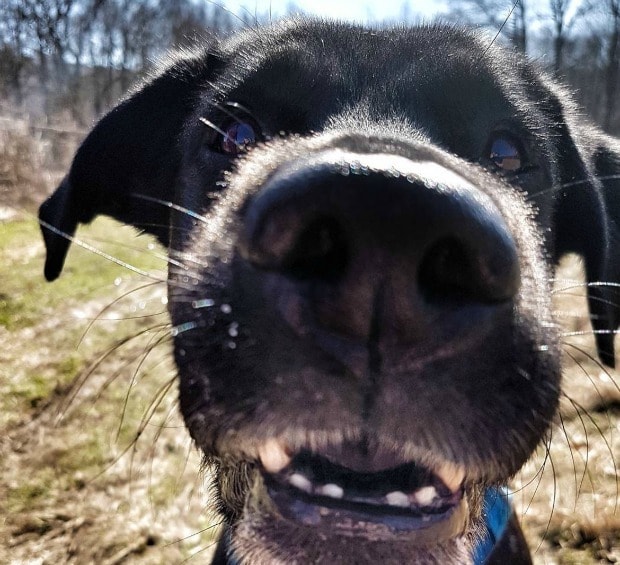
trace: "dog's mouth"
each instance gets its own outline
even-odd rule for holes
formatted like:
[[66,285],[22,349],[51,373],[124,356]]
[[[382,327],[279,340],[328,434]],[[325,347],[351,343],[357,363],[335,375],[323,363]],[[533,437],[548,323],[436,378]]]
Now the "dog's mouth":
[[290,455],[270,443],[259,452],[263,478],[270,498],[279,512],[284,518],[306,526],[317,527],[333,533],[382,537],[398,534],[414,535],[419,541],[436,543],[463,533],[466,525],[468,510],[463,487],[465,474],[462,468],[448,463],[431,468],[415,462],[407,462],[372,471],[355,469],[324,455],[305,450]]

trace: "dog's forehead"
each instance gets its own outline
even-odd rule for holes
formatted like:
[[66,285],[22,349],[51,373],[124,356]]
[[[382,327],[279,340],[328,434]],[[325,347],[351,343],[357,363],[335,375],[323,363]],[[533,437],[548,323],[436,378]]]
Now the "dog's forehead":
[[375,28],[340,22],[310,19],[286,21],[268,27],[242,32],[229,39],[222,47],[223,53],[233,56],[243,53],[250,54],[258,61],[295,50],[328,58],[341,55],[352,56],[360,63],[376,64],[379,60],[392,67],[406,64],[409,58],[439,67],[449,59],[460,58],[476,65],[487,49],[486,38],[469,29],[447,25],[423,25],[408,27],[395,27]]
[[[264,30],[240,34],[223,47],[224,58],[230,62],[230,68],[224,79],[224,86],[233,89],[240,82],[248,83],[253,77],[266,82],[293,85],[297,79],[306,87],[320,84],[322,88],[346,85],[347,89],[362,91],[379,87],[395,89],[401,84],[409,92],[423,89],[425,85],[433,85],[435,95],[441,94],[442,81],[459,79],[464,82],[499,86],[510,75],[496,72],[488,66],[496,66],[500,55],[505,59],[509,53],[489,49],[489,44],[473,32],[450,26],[423,26],[408,28],[371,29],[354,25],[317,21],[300,22],[296,22]],[[506,60],[505,65],[517,64]]]
[[454,26],[422,26],[410,28],[370,29],[354,25],[320,21],[292,22],[264,30],[245,32],[223,46],[224,59],[228,61],[216,87],[221,97],[242,103],[261,116],[275,107],[279,118],[286,117],[292,122],[275,124],[286,130],[320,129],[337,114],[361,107],[368,108],[373,118],[384,118],[400,114],[431,128],[455,130],[454,126],[464,119],[473,120],[483,129],[504,118],[518,115],[527,95],[517,78],[521,61],[510,53],[490,47],[490,40]]

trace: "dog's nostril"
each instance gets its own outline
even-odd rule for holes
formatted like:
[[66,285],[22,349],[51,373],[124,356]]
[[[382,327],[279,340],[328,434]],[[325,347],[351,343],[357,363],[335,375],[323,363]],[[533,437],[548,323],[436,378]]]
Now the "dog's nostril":
[[452,236],[438,241],[429,247],[420,264],[418,279],[420,291],[430,303],[448,300],[472,300],[485,303],[498,303],[513,298],[518,289],[520,280],[517,256],[514,248],[491,247],[487,248],[478,248],[472,247]]
[[338,278],[346,269],[348,252],[344,234],[341,227],[334,218],[325,217],[314,220],[300,232],[291,249],[284,257],[281,270],[295,278],[303,280],[317,278],[325,280]]
[[285,206],[279,209],[269,210],[264,214],[257,214],[258,221],[248,223],[250,227],[245,239],[240,243],[241,252],[252,265],[262,270],[277,271],[290,278],[300,280],[320,279],[326,281],[335,280],[344,273],[347,266],[349,250],[343,228],[335,217],[323,214],[319,215],[311,214],[306,218],[304,206]]
[[447,296],[451,296],[455,298],[466,297],[471,294],[470,289],[472,282],[471,266],[465,249],[456,239],[446,238],[436,243],[430,247],[422,261],[419,270],[419,286],[426,299],[430,301],[440,300]]

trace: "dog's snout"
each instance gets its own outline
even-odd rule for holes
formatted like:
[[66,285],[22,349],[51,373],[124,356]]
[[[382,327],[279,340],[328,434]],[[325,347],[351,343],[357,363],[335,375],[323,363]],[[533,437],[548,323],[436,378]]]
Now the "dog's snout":
[[461,176],[432,161],[415,162],[398,156],[329,154],[289,165],[275,174],[246,207],[241,253],[253,266],[311,286],[313,299],[321,321],[340,330],[346,317],[346,333],[367,335],[374,301],[379,293],[387,292],[399,305],[389,308],[392,319],[419,318],[422,313],[463,303],[495,304],[510,300],[518,290],[520,281],[516,244],[500,212],[491,199]]

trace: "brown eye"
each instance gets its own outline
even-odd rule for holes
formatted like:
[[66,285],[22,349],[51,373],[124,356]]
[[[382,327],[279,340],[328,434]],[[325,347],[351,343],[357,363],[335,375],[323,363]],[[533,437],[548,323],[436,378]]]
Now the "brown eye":
[[495,137],[491,142],[489,148],[489,159],[500,169],[507,172],[516,172],[522,169],[524,162],[524,158],[517,142],[507,135],[501,134]]
[[258,136],[254,125],[247,121],[231,121],[227,126],[222,129],[221,146],[221,152],[231,155],[237,155],[247,150],[248,146],[252,145],[257,142]]

